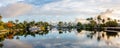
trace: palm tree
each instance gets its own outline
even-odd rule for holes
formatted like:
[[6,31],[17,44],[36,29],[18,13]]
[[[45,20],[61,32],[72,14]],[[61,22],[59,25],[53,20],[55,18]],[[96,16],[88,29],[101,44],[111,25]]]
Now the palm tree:
[[27,25],[28,23],[29,22],[25,21],[22,23],[20,24],[23,25],[24,29]]
[[98,15],[97,19],[98,21],[98,28],[100,28],[100,22],[102,19],[101,20],[101,15]]
[[101,19],[102,20],[100,15],[98,15],[97,20],[98,20],[98,24],[100,24]]
[[112,19],[108,18],[106,19],[109,21]]
[[0,14],[0,19],[1,21],[2,17]]
[[102,19],[102,23],[104,24],[105,23],[105,19]]
[[15,21],[16,23],[16,29],[18,29],[18,24],[19,20],[16,19]]

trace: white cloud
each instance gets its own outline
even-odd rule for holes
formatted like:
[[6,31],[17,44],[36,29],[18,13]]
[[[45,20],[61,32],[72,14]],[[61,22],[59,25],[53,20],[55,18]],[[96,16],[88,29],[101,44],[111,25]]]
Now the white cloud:
[[23,0],[0,0],[0,2],[1,6],[5,6],[9,4],[15,3],[21,1],[25,1]]
[[[85,0],[80,1],[82,0],[62,0],[62,1],[50,3],[45,5],[40,8],[36,8],[31,11],[33,12],[29,14],[45,15],[53,15],[51,16],[57,15],[57,16],[61,15],[65,16],[63,15],[68,15],[68,16],[72,14],[72,15],[76,16],[74,15],[78,16],[82,14],[83,15],[89,16],[96,15],[101,12],[106,10],[107,9],[111,8],[110,9],[112,8],[110,7],[114,8],[111,6],[108,6],[109,4],[111,5],[110,2],[111,4],[111,0],[105,0],[107,1],[99,0],[89,0],[91,1]],[[106,7],[107,5],[108,7]]]
[[[106,11],[107,9],[111,9],[119,11],[120,9],[119,10],[120,6],[119,8],[120,1],[117,0],[117,2],[113,2],[113,0],[81,0],[83,1],[79,0],[61,0],[63,1],[53,3],[47,4],[41,8],[39,9],[46,11],[43,13],[42,11],[42,14],[56,15],[59,16],[59,15],[66,16],[79,16],[83,17],[83,16],[85,17],[96,16],[102,12]],[[41,12],[40,10],[39,15]],[[80,15],[84,15],[82,16]]]
[[4,47],[2,48],[17,48],[15,47],[20,48],[33,48],[32,45],[22,41],[18,40],[12,40],[6,39],[5,41],[4,39],[3,45],[4,43]]
[[0,12],[3,17],[9,17],[18,16],[24,14],[30,10],[31,10],[32,6],[24,3],[16,3],[8,5],[4,7],[2,7],[0,8]]
[[[62,1],[50,3],[45,5],[40,8],[36,8],[32,10],[29,14],[33,15],[32,14],[42,15],[55,16],[77,16],[86,14],[89,15],[93,15],[97,13],[97,11],[100,11],[96,9],[98,8],[94,8],[93,6],[86,4],[86,2],[80,2],[69,0],[62,0]],[[32,13],[31,14],[31,12],[32,12]]]
[[[75,15],[75,19],[77,17],[87,18],[86,17],[96,16],[102,12],[106,11],[108,9],[112,9],[117,11],[113,12],[113,16],[115,16],[119,15],[120,8],[119,6],[120,2],[119,0],[113,1],[115,0],[60,0],[62,1],[53,2],[44,4],[43,6],[38,7],[38,4],[36,8],[35,4],[33,7],[31,4],[23,3],[19,2],[11,4],[13,5],[8,5],[5,7],[1,7],[4,9],[0,9],[1,10],[1,14],[6,17],[9,16],[17,16],[22,15],[31,16],[35,15],[33,16],[68,16],[72,17],[70,16],[74,17]],[[19,8],[22,6],[22,7],[20,10]],[[26,11],[30,10],[29,11],[29,12]],[[18,0],[20,1],[22,0]],[[117,15],[115,15],[116,13]],[[16,4],[18,5],[15,5]],[[7,12],[9,13],[6,13]]]

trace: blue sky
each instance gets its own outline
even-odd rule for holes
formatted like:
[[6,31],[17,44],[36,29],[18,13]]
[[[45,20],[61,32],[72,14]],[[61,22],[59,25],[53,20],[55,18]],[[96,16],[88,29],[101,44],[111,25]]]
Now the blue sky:
[[[120,13],[120,5],[119,7],[120,1],[118,0],[0,0],[0,13],[3,17],[3,21],[8,22],[6,21],[18,19],[21,21],[26,20],[32,21],[30,20],[41,21],[51,21],[55,22],[60,21],[74,21],[79,18],[81,19],[82,18],[84,19],[90,17],[94,17],[104,12],[108,9],[113,10],[113,12],[112,13],[108,13],[111,14],[108,16],[115,19],[119,19],[120,15],[119,17]],[[107,16],[105,13],[104,14]]]

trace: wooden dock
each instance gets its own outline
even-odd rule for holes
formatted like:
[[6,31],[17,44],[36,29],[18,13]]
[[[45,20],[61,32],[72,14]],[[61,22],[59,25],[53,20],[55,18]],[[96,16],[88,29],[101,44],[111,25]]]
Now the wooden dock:
[[105,32],[120,32],[120,31],[109,30],[105,30]]
[[120,27],[104,27],[105,30],[103,31],[108,32],[120,32]]
[[119,29],[120,31],[120,27],[104,27],[104,29]]

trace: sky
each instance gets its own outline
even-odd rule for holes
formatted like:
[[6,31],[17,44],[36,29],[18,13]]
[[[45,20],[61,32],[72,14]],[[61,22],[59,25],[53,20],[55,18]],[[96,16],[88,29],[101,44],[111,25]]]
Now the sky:
[[105,10],[112,10],[111,14],[110,12],[109,15],[110,13],[109,17],[115,19],[120,19],[120,8],[119,3],[120,5],[120,0],[0,0],[0,14],[1,14],[3,18],[2,20],[5,22],[9,21],[10,20],[14,20],[18,19],[20,21],[25,21],[23,20],[30,21],[34,20],[37,21],[44,21],[53,22],[62,21],[69,22],[73,21],[73,23],[76,19],[80,18],[78,19],[84,19],[86,18],[98,16],[98,15],[103,13],[107,11]]

